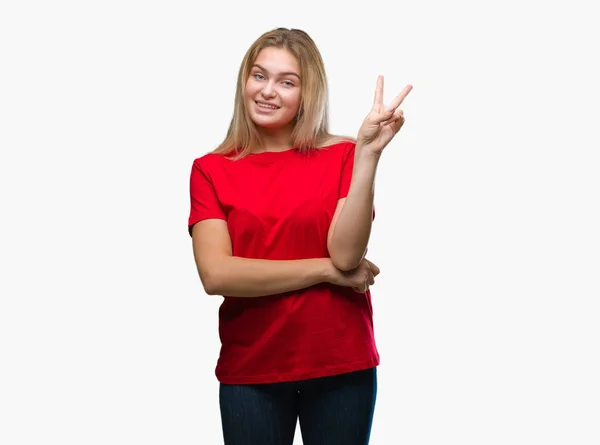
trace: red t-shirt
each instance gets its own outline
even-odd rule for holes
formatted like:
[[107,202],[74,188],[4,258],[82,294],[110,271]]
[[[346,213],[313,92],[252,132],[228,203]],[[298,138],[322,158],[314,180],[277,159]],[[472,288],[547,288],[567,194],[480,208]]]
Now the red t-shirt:
[[[270,260],[287,260],[329,257],[327,246],[328,231],[339,199],[347,196],[352,174],[355,143],[345,142],[305,153],[294,150],[253,154],[235,161],[220,155],[210,153],[194,160],[190,180],[191,208],[187,229],[200,220],[218,218],[227,221],[234,256]],[[323,283],[302,290],[271,296],[250,298],[225,296],[219,310],[219,334],[222,345],[215,372],[219,382],[234,384],[264,383],[299,380],[345,373],[377,366],[380,358],[374,340],[373,317],[370,292],[363,294],[355,292],[350,288]]]

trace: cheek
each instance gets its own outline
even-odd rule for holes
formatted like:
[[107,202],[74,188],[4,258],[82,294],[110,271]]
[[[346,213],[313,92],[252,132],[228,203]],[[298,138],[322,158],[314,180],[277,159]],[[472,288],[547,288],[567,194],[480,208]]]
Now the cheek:
[[300,96],[299,92],[295,92],[288,95],[287,94],[286,101],[286,105],[290,108],[295,109],[297,110],[300,104]]
[[245,86],[244,91],[244,97],[247,99],[253,99],[256,94],[257,90],[256,85],[250,81],[248,81]]

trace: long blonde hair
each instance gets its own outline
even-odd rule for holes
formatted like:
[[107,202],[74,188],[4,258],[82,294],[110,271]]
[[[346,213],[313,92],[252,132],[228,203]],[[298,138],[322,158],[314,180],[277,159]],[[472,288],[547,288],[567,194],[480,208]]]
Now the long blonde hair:
[[236,158],[241,158],[250,153],[253,147],[259,147],[261,143],[259,134],[246,109],[243,92],[253,64],[262,49],[272,47],[288,50],[299,62],[302,78],[300,107],[291,136],[293,148],[303,151],[322,148],[339,142],[348,141],[356,142],[354,138],[347,136],[337,136],[329,133],[328,98],[327,80],[323,61],[320,52],[311,37],[304,31],[297,29],[278,28],[262,34],[248,49],[241,64],[238,75],[233,116],[224,141],[212,152],[224,155],[236,154]]

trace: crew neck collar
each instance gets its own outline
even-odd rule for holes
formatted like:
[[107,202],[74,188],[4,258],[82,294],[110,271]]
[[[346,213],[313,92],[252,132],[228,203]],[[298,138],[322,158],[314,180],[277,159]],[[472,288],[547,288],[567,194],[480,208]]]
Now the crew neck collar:
[[250,152],[249,155],[250,156],[273,155],[277,155],[284,154],[290,152],[294,152],[297,150],[294,148],[284,150],[280,151],[270,151],[254,152]]

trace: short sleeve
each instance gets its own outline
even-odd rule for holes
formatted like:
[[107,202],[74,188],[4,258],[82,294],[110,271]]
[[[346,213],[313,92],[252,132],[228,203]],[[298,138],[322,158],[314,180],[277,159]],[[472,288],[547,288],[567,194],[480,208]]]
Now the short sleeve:
[[[346,198],[348,194],[352,178],[353,171],[354,165],[355,147],[355,143],[348,143],[344,150],[342,162],[342,167],[341,171],[339,191],[338,195],[338,199]],[[372,219],[375,220],[375,206],[373,206],[373,210]]]
[[193,164],[190,177],[190,211],[188,221],[188,231],[191,237],[193,225],[202,220],[215,218],[220,219],[226,219],[221,203],[219,201],[212,182],[209,177],[202,168],[200,160],[196,159]]

